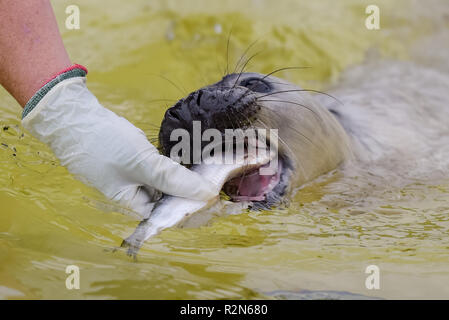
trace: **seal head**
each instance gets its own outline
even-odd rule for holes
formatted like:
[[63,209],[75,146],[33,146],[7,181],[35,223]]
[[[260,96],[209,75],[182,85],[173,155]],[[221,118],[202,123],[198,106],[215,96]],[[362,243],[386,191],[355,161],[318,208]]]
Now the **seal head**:
[[[198,120],[201,124],[201,133],[208,129],[218,129],[224,136],[226,129],[253,129],[278,130],[275,138],[267,136],[268,143],[276,143],[279,162],[277,169],[272,175],[262,176],[255,170],[230,180],[222,189],[235,201],[253,201],[253,206],[266,208],[277,204],[296,187],[324,173],[336,168],[341,162],[351,156],[349,139],[346,133],[334,115],[318,103],[308,91],[279,78],[256,73],[228,74],[220,81],[191,93],[166,111],[159,134],[159,141],[163,154],[169,156],[177,141],[170,138],[173,130],[180,128],[187,130],[193,140],[193,123]],[[202,141],[201,148],[209,143]]]

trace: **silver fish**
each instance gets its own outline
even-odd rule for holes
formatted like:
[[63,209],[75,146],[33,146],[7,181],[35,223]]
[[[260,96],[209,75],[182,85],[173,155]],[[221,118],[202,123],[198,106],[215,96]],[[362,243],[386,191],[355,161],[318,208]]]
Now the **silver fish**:
[[[174,196],[165,195],[154,207],[149,217],[141,221],[132,235],[125,239],[122,243],[121,247],[128,247],[127,254],[135,258],[142,244],[151,237],[156,235],[164,229],[179,225],[192,215],[215,206],[220,209],[220,197],[218,196],[208,201],[193,200]],[[236,161],[232,164],[224,164],[219,161],[206,163],[194,166],[191,170],[198,173],[205,178],[213,182],[220,190],[227,181],[234,177],[239,175],[246,170],[250,170],[266,164],[272,160],[274,156],[274,152],[258,152],[258,154],[253,156],[248,156],[242,161]]]

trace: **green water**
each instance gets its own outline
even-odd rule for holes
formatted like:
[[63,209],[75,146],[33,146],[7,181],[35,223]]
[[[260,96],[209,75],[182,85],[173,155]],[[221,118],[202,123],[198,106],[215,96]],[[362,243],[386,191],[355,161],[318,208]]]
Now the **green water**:
[[[289,208],[219,218],[209,225],[196,229],[170,229],[145,244],[136,263],[120,251],[112,252],[135,228],[136,221],[122,214],[96,191],[75,180],[58,162],[47,147],[30,136],[20,125],[20,107],[5,91],[0,90],[0,298],[138,298],[158,299],[271,298],[266,294],[274,291],[335,290],[382,298],[449,298],[449,181],[417,182],[399,190],[373,180],[373,191],[359,192],[357,176],[350,185],[341,186],[341,173],[337,170],[308,185],[295,196]],[[64,40],[73,61],[89,67],[88,85],[101,102],[145,131],[153,142],[165,108],[192,90],[220,79],[227,68],[231,72],[247,47],[255,41],[247,56],[259,52],[247,66],[247,70],[265,73],[286,66],[312,66],[305,70],[280,72],[279,76],[308,88],[321,89],[336,82],[341,71],[353,64],[361,63],[368,52],[374,50],[384,57],[411,59],[410,49],[416,41],[449,25],[444,15],[447,5],[445,1],[429,1],[424,9],[411,1],[375,1],[381,10],[381,30],[369,31],[364,26],[366,1],[216,1],[94,1],[78,1],[81,12],[81,30],[65,30],[66,7],[71,1],[53,1]],[[365,286],[365,267],[371,264],[379,265],[381,273],[381,290],[368,290]],[[65,285],[67,264],[80,267],[81,289],[68,291]],[[227,39],[232,28],[227,54]],[[361,173],[359,179],[370,179]]]

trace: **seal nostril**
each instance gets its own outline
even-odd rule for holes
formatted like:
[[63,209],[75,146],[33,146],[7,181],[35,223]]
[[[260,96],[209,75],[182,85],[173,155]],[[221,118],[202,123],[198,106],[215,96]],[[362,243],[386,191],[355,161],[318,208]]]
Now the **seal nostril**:
[[196,101],[197,105],[200,106],[201,100],[201,98],[203,94],[203,90],[199,90],[198,93],[198,95]]
[[181,117],[180,116],[176,110],[170,109],[167,112],[167,116],[176,120],[181,121]]

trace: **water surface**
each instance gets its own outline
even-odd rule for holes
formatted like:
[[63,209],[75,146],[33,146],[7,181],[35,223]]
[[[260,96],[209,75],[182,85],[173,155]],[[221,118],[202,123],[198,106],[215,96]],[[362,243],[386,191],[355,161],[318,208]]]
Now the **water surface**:
[[[434,181],[415,181],[399,188],[389,184],[387,177],[374,177],[362,171],[348,179],[337,169],[300,189],[288,208],[218,218],[209,225],[194,229],[169,229],[147,243],[142,249],[138,262],[134,262],[121,251],[111,252],[136,226],[136,220],[121,213],[99,193],[74,179],[58,162],[47,147],[29,135],[20,125],[20,108],[5,91],[0,90],[0,298],[89,298],[180,299],[305,297],[296,292],[349,292],[357,296],[389,298],[449,298],[449,179],[442,178]],[[71,1],[53,1],[64,40],[73,61],[89,67],[88,85],[101,102],[145,131],[152,142],[157,135],[157,128],[167,107],[192,90],[220,79],[226,69],[232,72],[247,47],[255,41],[247,56],[261,52],[248,63],[247,70],[265,73],[286,66],[312,66],[308,70],[282,72],[277,75],[307,88],[323,89],[338,82],[339,74],[350,66],[361,63],[373,52],[383,58],[415,60],[448,69],[436,59],[426,59],[425,46],[417,46],[422,40],[448,32],[449,7],[445,1],[376,1],[381,10],[381,30],[371,32],[364,27],[365,9],[369,1],[280,1],[247,0],[211,2],[207,1],[94,1],[80,0],[81,30],[64,29],[65,8]],[[365,288],[365,267],[371,264],[378,265],[381,271],[381,289],[372,291]],[[79,265],[81,272],[81,289],[66,290],[66,265]],[[232,27],[228,55],[225,47]],[[273,291],[292,294],[273,295]]]

